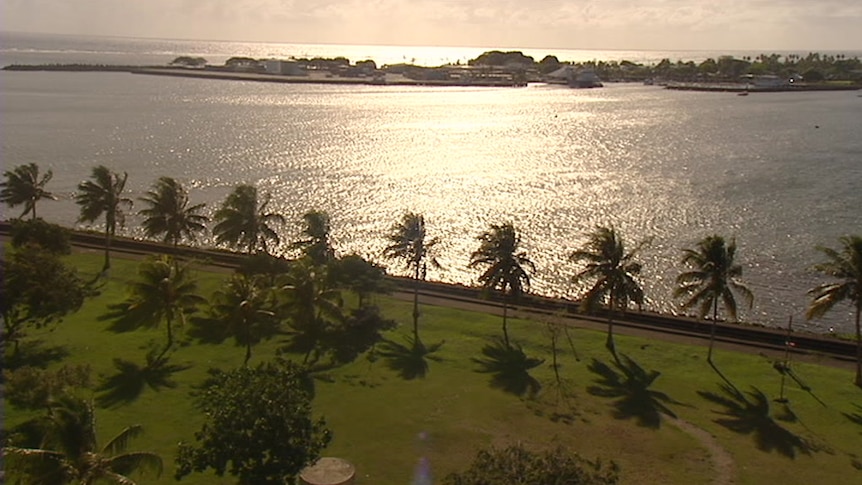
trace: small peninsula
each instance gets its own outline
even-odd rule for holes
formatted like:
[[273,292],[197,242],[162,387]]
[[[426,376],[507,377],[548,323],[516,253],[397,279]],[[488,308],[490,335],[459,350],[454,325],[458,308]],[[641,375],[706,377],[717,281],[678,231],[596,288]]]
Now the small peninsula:
[[699,62],[664,59],[657,63],[646,65],[629,61],[593,61],[578,63],[560,61],[556,56],[548,55],[539,61],[518,51],[488,51],[464,64],[459,63],[430,67],[404,63],[379,66],[372,60],[363,60],[353,63],[345,57],[321,58],[258,59],[240,56],[228,58],[223,65],[211,65],[202,57],[179,56],[167,65],[155,66],[65,64],[31,65],[9,65],[2,69],[10,71],[67,71],[86,72],[99,71],[226,80],[287,83],[391,85],[519,87],[532,83],[549,83],[581,88],[601,87],[603,82],[638,82],[663,86],[669,89],[706,91],[759,92],[825,90],[856,90],[862,88],[862,61],[857,57],[811,53],[803,55],[762,54],[755,57],[720,56]]

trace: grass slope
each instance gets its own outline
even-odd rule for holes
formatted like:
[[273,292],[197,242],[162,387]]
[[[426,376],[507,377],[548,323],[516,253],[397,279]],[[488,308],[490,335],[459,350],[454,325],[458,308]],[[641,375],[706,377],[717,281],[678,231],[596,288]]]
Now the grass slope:
[[[478,448],[519,442],[540,448],[560,443],[590,458],[614,459],[621,467],[623,482],[679,484],[710,483],[714,472],[708,452],[701,443],[663,419],[657,427],[640,426],[634,418],[615,414],[614,399],[595,395],[598,376],[588,368],[594,359],[612,366],[613,360],[604,348],[604,334],[574,327],[570,332],[581,360],[576,360],[563,338],[560,361],[563,389],[556,385],[550,362],[550,340],[543,322],[512,319],[509,334],[529,355],[547,359],[530,373],[545,386],[537,399],[523,399],[490,387],[488,374],[477,373],[474,358],[488,340],[501,334],[499,317],[441,307],[422,306],[421,335],[426,344],[445,341],[425,379],[404,380],[381,361],[363,357],[317,381],[316,413],[325,416],[335,438],[325,454],[346,458],[356,465],[360,484],[409,484],[416,473],[431,473],[436,480],[469,464]],[[704,397],[703,391],[719,393],[720,378],[705,362],[706,348],[621,336],[617,337],[618,350],[646,369],[662,372],[650,389],[664,393],[674,401],[668,405],[679,417],[711,433],[734,458],[736,484],[862,483],[862,391],[853,387],[851,373],[825,366],[794,364],[795,374],[811,391],[788,379],[789,409],[772,401],[778,394],[779,376],[768,359],[755,355],[717,351],[714,358],[724,375],[741,391],[761,390],[768,396],[773,416],[795,413],[794,421],[769,420],[751,409],[736,421],[736,432],[718,423],[728,408]],[[99,436],[104,440],[128,424],[142,423],[146,433],[132,444],[132,449],[157,451],[165,460],[167,468],[159,481],[147,476],[143,483],[173,483],[173,458],[178,441],[191,440],[202,421],[189,396],[211,367],[229,369],[242,364],[244,350],[229,341],[219,345],[198,344],[183,336],[170,361],[183,367],[155,389],[144,386],[136,400],[97,410]],[[147,349],[164,344],[164,328],[115,333],[99,318],[110,304],[125,298],[125,283],[135,276],[137,261],[116,258],[110,282],[77,313],[53,328],[31,332],[29,340],[63,348],[67,355],[49,366],[83,362],[91,365],[96,384],[117,373],[113,360],[119,358],[143,364]],[[387,298],[377,298],[385,314],[403,325],[388,337],[399,342],[409,333],[411,304]],[[84,275],[96,274],[101,264],[99,253],[75,255],[72,260]],[[224,274],[198,271],[201,295],[208,296],[223,282]],[[255,347],[251,364],[273,357],[279,343],[273,340]],[[234,483],[232,479],[196,474],[182,481],[191,484]],[[32,414],[6,405],[7,426],[20,422]],[[430,470],[416,468],[422,456],[428,459]],[[792,458],[776,450],[789,447],[796,454]],[[90,390],[86,395],[96,397],[102,393]]]

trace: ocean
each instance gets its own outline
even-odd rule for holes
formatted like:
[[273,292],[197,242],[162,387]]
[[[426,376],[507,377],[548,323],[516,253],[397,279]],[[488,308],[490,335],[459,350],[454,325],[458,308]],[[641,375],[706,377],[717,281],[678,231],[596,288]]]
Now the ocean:
[[[211,213],[235,184],[252,183],[274,196],[273,205],[292,222],[280,232],[286,244],[298,238],[302,213],[318,208],[331,213],[336,249],[341,254],[356,252],[401,272],[405,268],[380,256],[388,229],[408,210],[425,214],[431,237],[439,237],[440,270],[429,270],[429,279],[475,285],[478,273],[466,267],[478,235],[491,224],[512,221],[522,233],[524,247],[537,265],[532,292],[575,298],[581,290],[569,282],[576,269],[567,259],[597,224],[613,224],[630,244],[652,237],[642,256],[648,308],[665,313],[680,312],[671,295],[682,249],[713,233],[737,239],[744,278],[756,295],[755,307],[741,311],[742,320],[782,327],[792,315],[796,328],[850,333],[853,324],[849,304],[819,321],[805,322],[806,291],[823,280],[809,268],[820,259],[816,245],[836,246],[838,236],[862,233],[862,97],[856,92],[757,93],[743,98],[732,94],[668,91],[656,86],[613,84],[591,91],[536,84],[523,88],[456,88],[294,85],[158,77],[120,73],[4,72],[0,72],[0,136],[3,169],[32,161],[55,173],[49,187],[61,200],[39,204],[40,216],[75,226],[74,187],[98,164],[129,173],[129,197],[140,198],[158,176],[174,176],[190,187],[193,202],[206,202]],[[179,55],[200,55],[217,64],[231,55],[372,58],[380,64],[409,61],[428,65],[471,59],[487,49],[465,48],[296,45],[74,37],[3,33],[0,37],[0,63],[63,63],[164,64]],[[522,50],[538,59],[550,53],[564,60],[695,60],[723,53]],[[138,216],[130,214],[125,233],[139,237]],[[4,207],[4,218],[18,214]]]

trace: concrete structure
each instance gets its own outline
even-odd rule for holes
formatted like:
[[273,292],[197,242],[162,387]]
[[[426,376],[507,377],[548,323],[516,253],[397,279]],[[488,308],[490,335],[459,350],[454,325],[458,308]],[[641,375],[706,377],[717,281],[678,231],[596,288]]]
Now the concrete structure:
[[274,74],[295,76],[306,75],[307,73],[296,61],[273,59],[263,60],[264,71],[269,74]]

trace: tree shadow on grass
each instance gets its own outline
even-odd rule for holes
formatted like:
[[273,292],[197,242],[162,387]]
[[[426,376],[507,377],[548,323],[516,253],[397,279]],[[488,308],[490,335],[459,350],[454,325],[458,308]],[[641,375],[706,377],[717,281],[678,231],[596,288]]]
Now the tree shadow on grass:
[[767,395],[754,386],[751,391],[744,393],[727,385],[720,385],[721,394],[707,391],[697,391],[702,397],[725,408],[719,414],[727,417],[715,419],[715,422],[737,433],[747,435],[753,435],[756,445],[760,450],[768,452],[775,451],[789,458],[795,458],[798,452],[809,456],[815,449],[810,443],[780,425],[775,419],[790,422],[796,421],[796,416],[788,408],[780,415],[773,417],[770,408],[770,401]]
[[592,395],[617,399],[614,403],[614,417],[618,419],[625,419],[634,418],[639,426],[657,429],[661,426],[661,414],[676,417],[675,413],[665,404],[681,404],[662,392],[649,389],[661,373],[654,370],[647,371],[626,355],[621,354],[621,359],[614,363],[616,370],[607,364],[595,359],[588,365],[589,370],[599,377],[596,381],[596,385],[588,386],[587,391]]
[[805,391],[820,404],[824,407],[827,407],[826,403],[823,401],[814,393],[812,388],[799,376],[795,372],[792,367],[786,363],[781,361],[775,361],[772,366],[782,377],[782,396],[775,402],[786,402],[787,400],[783,395],[784,383],[785,377],[790,377],[801,389]]
[[4,360],[4,368],[9,369],[15,369],[26,366],[32,367],[43,368],[48,367],[51,363],[61,361],[69,355],[68,350],[63,346],[46,345],[44,341],[37,339],[23,341],[20,343],[17,353],[10,351],[6,352]]
[[189,319],[189,326],[186,333],[188,336],[203,344],[220,344],[227,340],[230,335],[225,330],[225,326],[218,323],[217,319],[207,316],[195,316]]
[[106,408],[119,406],[136,400],[147,387],[155,391],[159,391],[163,388],[174,388],[177,384],[170,378],[174,373],[188,369],[190,365],[183,365],[169,364],[167,358],[155,359],[156,352],[152,352],[147,355],[147,363],[143,366],[133,362],[117,358],[113,362],[118,372],[105,378],[96,391],[103,393],[95,399],[100,407]]
[[857,425],[862,426],[862,405],[858,404],[854,404],[854,406],[858,412],[848,413],[842,413],[845,417],[853,423]]
[[397,372],[402,379],[409,380],[425,377],[429,370],[428,360],[440,362],[442,358],[433,355],[445,342],[440,342],[427,346],[419,339],[408,337],[405,345],[389,340],[385,340],[379,344],[378,355],[383,358],[385,364],[388,368]]
[[516,344],[508,345],[501,339],[497,339],[483,347],[481,351],[484,357],[471,359],[479,366],[478,372],[491,375],[490,383],[492,388],[499,389],[508,393],[523,397],[535,397],[541,389],[541,383],[529,374],[530,370],[542,364],[544,359],[527,357],[521,346]]

